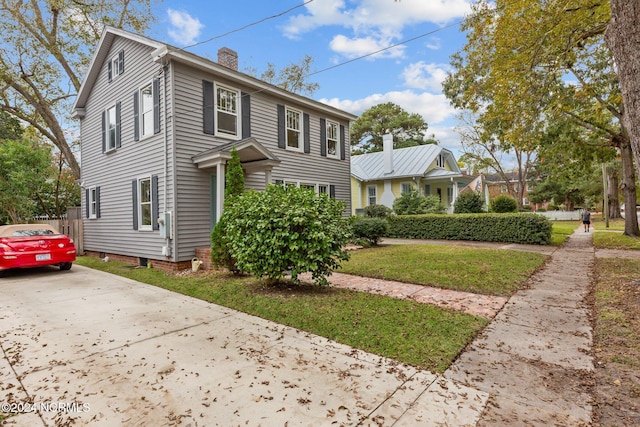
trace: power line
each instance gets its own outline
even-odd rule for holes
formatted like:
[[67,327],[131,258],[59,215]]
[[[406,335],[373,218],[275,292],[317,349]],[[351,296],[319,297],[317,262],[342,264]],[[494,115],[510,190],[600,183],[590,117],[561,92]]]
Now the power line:
[[267,17],[227,32],[210,38],[206,40],[194,44],[181,48],[184,50],[198,46],[226,36],[246,29],[269,20],[277,18],[287,14],[294,10],[303,7],[315,0],[308,0],[303,3],[299,5],[295,6],[277,14]]

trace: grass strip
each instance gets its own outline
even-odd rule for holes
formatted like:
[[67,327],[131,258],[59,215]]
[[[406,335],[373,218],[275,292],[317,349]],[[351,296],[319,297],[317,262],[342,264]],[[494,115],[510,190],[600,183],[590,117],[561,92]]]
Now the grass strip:
[[510,296],[520,287],[533,272],[543,264],[547,256],[536,253],[506,250],[432,245],[392,245],[369,248],[352,252],[350,260],[343,265],[339,272],[381,279],[397,281],[494,296]]
[[252,277],[237,277],[223,272],[211,271],[183,275],[172,275],[155,269],[135,268],[127,264],[116,262],[105,263],[96,258],[78,257],[77,264],[118,275],[214,303],[309,332],[382,356],[441,373],[447,368],[459,353],[476,335],[487,324],[487,320],[450,309],[360,292],[308,285],[297,286],[287,282],[271,286]]

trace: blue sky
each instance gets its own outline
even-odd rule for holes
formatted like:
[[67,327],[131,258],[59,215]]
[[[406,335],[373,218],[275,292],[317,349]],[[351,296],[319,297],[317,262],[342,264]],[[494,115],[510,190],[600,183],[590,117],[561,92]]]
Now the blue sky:
[[[291,63],[300,63],[306,54],[314,58],[312,69],[318,73],[308,79],[321,85],[312,98],[358,115],[373,105],[391,101],[399,105],[409,112],[421,114],[429,125],[428,135],[434,134],[442,146],[453,150],[458,156],[459,136],[455,131],[456,113],[442,93],[441,84],[449,67],[450,56],[463,47],[465,40],[457,25],[470,10],[470,0],[313,0],[282,0],[188,1],[166,0],[155,8],[157,22],[149,33],[150,37],[180,47],[197,45],[186,50],[216,60],[219,47],[228,47],[238,52],[240,72],[255,69],[260,73],[272,62],[278,70]],[[381,50],[397,44],[394,48]]]

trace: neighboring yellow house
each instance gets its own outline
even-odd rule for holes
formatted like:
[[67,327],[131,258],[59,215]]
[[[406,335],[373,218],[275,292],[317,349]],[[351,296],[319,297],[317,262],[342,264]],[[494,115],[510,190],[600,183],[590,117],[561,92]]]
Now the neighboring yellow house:
[[384,144],[384,150],[380,152],[351,156],[351,180],[352,214],[360,214],[363,208],[370,205],[381,204],[392,208],[395,200],[403,194],[415,190],[419,191],[421,195],[437,195],[448,209],[448,213],[453,213],[453,204],[459,194],[459,190],[468,185],[474,178],[464,174],[460,169],[452,152],[437,145],[432,144],[398,149],[392,149],[392,141],[387,140]]

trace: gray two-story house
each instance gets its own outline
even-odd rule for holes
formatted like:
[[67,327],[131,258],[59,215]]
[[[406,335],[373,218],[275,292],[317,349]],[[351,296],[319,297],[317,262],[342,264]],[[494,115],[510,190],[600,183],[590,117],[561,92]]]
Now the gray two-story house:
[[183,268],[189,265],[197,248],[210,247],[210,231],[221,216],[224,202],[225,166],[233,147],[237,148],[243,169],[247,188],[261,190],[271,183],[303,186],[346,202],[350,213],[350,176],[349,125],[355,116],[317,101],[289,92],[238,71],[238,54],[227,48],[219,49],[217,63],[158,41],[115,28],[105,28],[74,106],[74,116],[80,120],[84,231],[84,248],[88,254],[164,268]]

